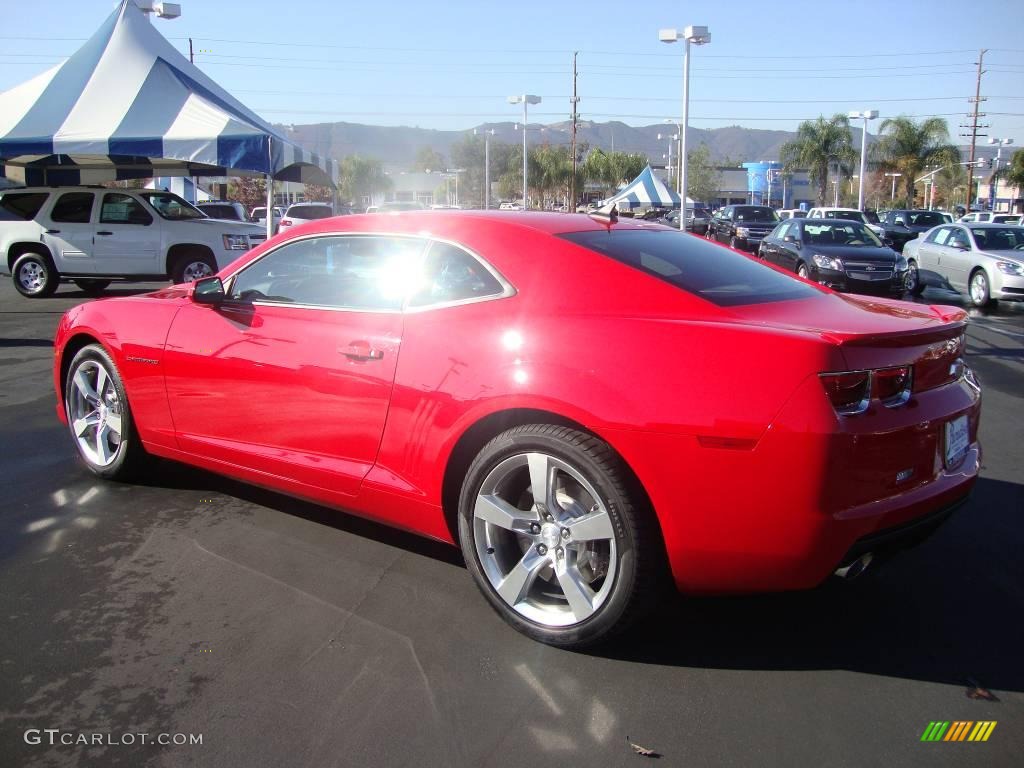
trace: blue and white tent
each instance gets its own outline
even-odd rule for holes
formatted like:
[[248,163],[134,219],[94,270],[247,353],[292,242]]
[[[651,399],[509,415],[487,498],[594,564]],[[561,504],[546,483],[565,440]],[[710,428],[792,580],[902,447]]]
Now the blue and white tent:
[[186,59],[153,26],[132,0],[124,0],[79,50],[61,64],[0,95],[0,173],[28,184],[81,184],[142,177],[270,174],[275,179],[334,186],[338,181],[336,162],[305,150],[285,138]]
[[[668,188],[663,181],[654,175],[649,164],[636,178],[611,197],[603,201],[602,205],[606,206],[613,203],[620,209],[631,209],[658,207],[669,208],[678,208],[680,204],[680,197],[676,192]],[[692,205],[693,201],[688,199],[687,204]]]

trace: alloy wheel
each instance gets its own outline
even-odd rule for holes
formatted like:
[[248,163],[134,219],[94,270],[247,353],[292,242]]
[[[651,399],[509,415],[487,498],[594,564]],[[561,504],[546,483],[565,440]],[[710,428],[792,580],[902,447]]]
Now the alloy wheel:
[[562,627],[585,621],[601,607],[611,594],[616,576],[617,550],[613,524],[603,498],[575,467],[543,451],[513,455],[493,467],[481,484],[473,509],[473,532],[477,558],[490,585],[508,606],[529,620],[548,627]]
[[19,282],[26,292],[33,293],[41,292],[46,284],[47,277],[45,268],[40,264],[34,261],[28,261],[19,268],[17,278]]
[[102,468],[113,464],[122,448],[122,407],[113,378],[104,366],[96,359],[86,359],[79,364],[69,381],[70,385],[67,395],[67,413],[70,426],[83,457],[94,466]]
[[187,263],[182,272],[183,282],[193,282],[200,279],[211,276],[214,272],[210,265],[204,261],[198,260]]
[[972,277],[970,283],[970,297],[975,305],[982,306],[988,302],[989,296],[989,290],[987,281],[987,277],[984,272],[979,270]]

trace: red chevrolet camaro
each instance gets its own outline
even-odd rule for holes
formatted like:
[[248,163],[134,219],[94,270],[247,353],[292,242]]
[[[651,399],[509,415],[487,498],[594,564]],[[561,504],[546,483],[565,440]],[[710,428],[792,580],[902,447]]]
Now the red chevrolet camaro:
[[66,313],[57,331],[54,379],[63,419],[87,468],[101,477],[125,479],[153,455],[189,463],[461,546],[469,571],[492,606],[515,628],[550,644],[578,647],[610,636],[656,599],[656,581],[667,574],[684,593],[731,593],[808,588],[926,534],[968,495],[979,471],[980,388],[962,359],[966,316],[960,309],[837,294],[716,244],[657,225],[572,214],[462,212],[337,217],[303,225],[255,249],[214,277],[141,296],[85,303]]

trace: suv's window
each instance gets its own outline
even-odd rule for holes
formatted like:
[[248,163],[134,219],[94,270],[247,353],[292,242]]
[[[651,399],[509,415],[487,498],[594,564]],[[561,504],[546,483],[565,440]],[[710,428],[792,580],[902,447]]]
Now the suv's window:
[[117,223],[143,225],[151,224],[153,220],[151,216],[136,199],[129,195],[118,193],[106,193],[103,199],[100,215],[100,223]]
[[48,197],[48,193],[18,193],[6,193],[0,196],[0,219],[9,220],[30,220],[35,217]]
[[92,193],[74,192],[61,195],[54,206],[50,218],[53,222],[70,223],[89,223],[95,195]]
[[308,220],[313,220],[327,218],[332,216],[333,212],[331,207],[327,205],[297,205],[289,208],[285,216]]
[[779,220],[774,210],[768,207],[754,206],[737,206],[735,209],[735,221],[756,222],[776,222]]
[[207,216],[182,198],[172,193],[166,192],[143,192],[139,194],[157,211],[162,218],[170,220],[191,219],[205,219]]
[[377,311],[399,310],[416,282],[424,241],[419,239],[369,236],[334,236],[299,240],[284,245],[244,269],[233,281],[229,298],[240,301],[258,301]]
[[701,239],[674,231],[613,230],[580,232],[561,235],[564,239],[614,259],[721,306],[762,303],[810,297],[816,295],[815,289],[757,261]]
[[444,243],[434,243],[431,247],[422,271],[423,281],[410,298],[409,306],[416,307],[483,297],[500,295],[503,291],[502,285],[477,259],[459,247]]
[[924,226],[928,227],[940,225],[945,223],[943,217],[939,213],[932,211],[924,211],[920,212],[914,212],[908,214],[911,224],[915,226]]

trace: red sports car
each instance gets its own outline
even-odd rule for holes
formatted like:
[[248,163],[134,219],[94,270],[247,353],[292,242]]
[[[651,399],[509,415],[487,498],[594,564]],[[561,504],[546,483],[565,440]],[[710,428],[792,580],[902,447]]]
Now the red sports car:
[[412,212],[388,216],[350,216],[311,222],[265,243],[211,278],[146,295],[85,303],[66,313],[57,331],[54,379],[64,420],[87,467],[100,477],[124,479],[150,455],[180,460],[461,546],[469,570],[488,602],[515,628],[546,643],[578,647],[610,636],[657,598],[656,580],[668,574],[685,593],[729,593],[810,588],[834,574],[859,570],[871,556],[921,538],[967,496],[979,472],[980,388],[962,360],[966,315],[959,309],[837,294],[708,241],[654,224],[573,214],[465,212]]

